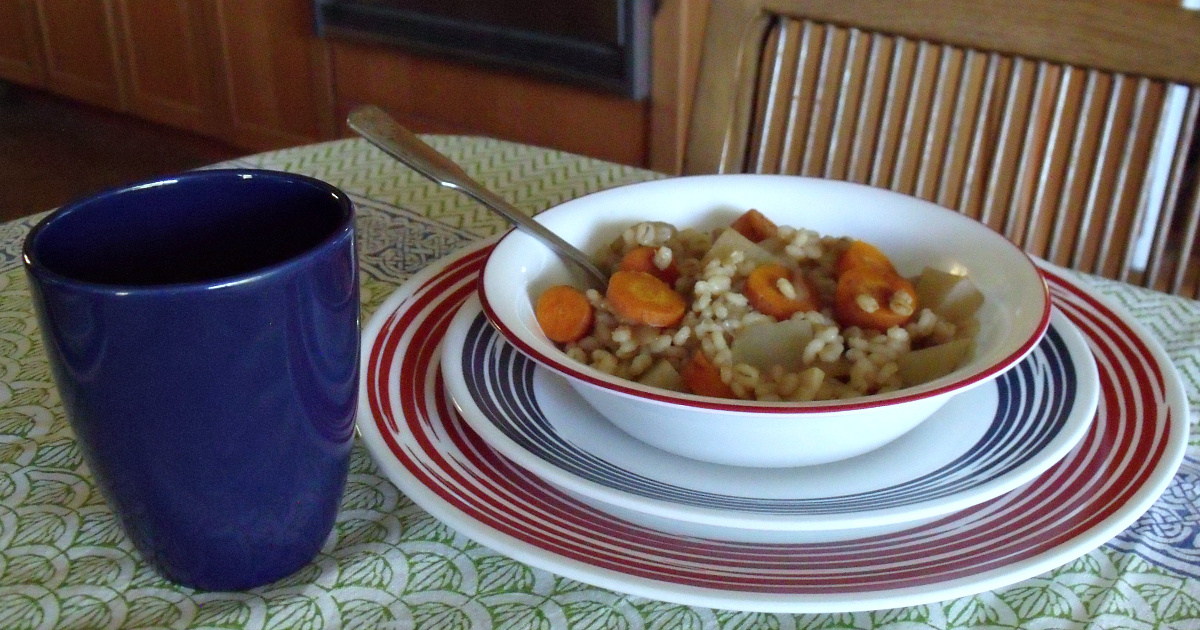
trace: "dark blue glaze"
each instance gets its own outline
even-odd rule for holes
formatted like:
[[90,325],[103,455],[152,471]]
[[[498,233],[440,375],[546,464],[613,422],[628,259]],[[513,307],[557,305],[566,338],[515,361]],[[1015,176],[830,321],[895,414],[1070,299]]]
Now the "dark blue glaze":
[[237,590],[265,584],[297,571],[316,555],[331,531],[347,475],[357,393],[359,299],[352,204],[345,194],[318,180],[267,170],[201,171],[105,193],[58,210],[35,227],[25,242],[25,264],[51,367],[68,416],[93,475],[138,550],[171,580],[203,590]]

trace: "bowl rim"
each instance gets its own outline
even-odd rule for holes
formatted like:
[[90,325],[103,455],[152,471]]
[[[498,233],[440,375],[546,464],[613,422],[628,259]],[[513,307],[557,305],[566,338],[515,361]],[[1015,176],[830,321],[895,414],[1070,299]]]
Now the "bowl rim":
[[1049,289],[1043,272],[1030,255],[1002,235],[973,217],[908,194],[858,183],[803,176],[754,174],[723,174],[682,176],[620,185],[579,196],[548,208],[545,213],[570,203],[614,190],[691,178],[781,178],[828,182],[890,193],[943,209],[984,229],[1005,245],[1015,250],[1040,280],[1041,313],[1033,334],[1012,352],[991,365],[953,380],[941,382],[944,378],[884,393],[872,394],[854,398],[822,401],[771,401],[722,399],[652,387],[617,377],[570,359],[560,350],[557,356],[550,356],[528,342],[505,322],[488,297],[485,287],[488,267],[504,241],[518,236],[521,232],[514,228],[499,238],[488,254],[476,283],[482,309],[487,319],[512,345],[538,363],[573,381],[584,383],[615,394],[698,411],[799,415],[878,409],[958,393],[992,379],[1014,366],[1036,347],[1050,325],[1052,306]]

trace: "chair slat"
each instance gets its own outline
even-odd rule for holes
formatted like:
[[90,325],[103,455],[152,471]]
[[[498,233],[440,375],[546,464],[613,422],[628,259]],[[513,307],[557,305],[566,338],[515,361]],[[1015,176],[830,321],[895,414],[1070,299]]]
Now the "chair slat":
[[991,156],[987,142],[990,111],[990,103],[992,102],[1001,60],[1001,55],[989,52],[986,66],[983,71],[983,82],[975,119],[972,123],[971,140],[971,148],[964,174],[965,181],[960,185],[961,190],[958,203],[950,206],[976,219],[980,219],[985,179],[986,166]]
[[1054,79],[1047,75],[1054,74],[1046,62],[1035,62],[1022,59],[1021,63],[1029,63],[1035,66],[1033,81],[1026,87],[1022,101],[1023,108],[1020,139],[1013,173],[1013,185],[1008,188],[1009,196],[1006,206],[1002,232],[1020,246],[1024,246],[1024,222],[1029,219],[1028,214],[1036,184],[1036,165],[1040,159],[1041,146],[1036,139],[1045,132],[1041,119],[1046,109],[1047,83]]
[[1096,261],[1091,268],[1092,273],[1103,274],[1107,273],[1116,278],[1121,271],[1113,262],[1115,257],[1113,247],[1115,243],[1125,242],[1129,236],[1129,221],[1127,215],[1131,212],[1128,198],[1134,185],[1130,180],[1135,174],[1131,172],[1136,150],[1138,135],[1142,131],[1143,115],[1149,87],[1149,79],[1138,79],[1137,84],[1136,95],[1129,118],[1131,126],[1126,131],[1113,192],[1109,203]]
[[817,77],[825,38],[825,29],[806,22],[801,29],[802,35],[798,52],[800,56],[794,75],[794,81],[789,96],[790,108],[787,120],[787,136],[782,155],[779,172],[790,174],[800,174],[804,150],[806,146],[804,140],[808,138],[814,114],[813,110],[814,102],[813,95],[818,93]]
[[895,39],[878,33],[872,33],[863,81],[864,85],[856,118],[855,131],[852,138],[852,146],[846,178],[857,183],[869,183],[874,162],[873,158],[875,146],[879,141],[878,131],[883,115],[884,101],[888,96],[887,85],[891,75],[888,70],[892,52],[895,45]]
[[879,139],[874,156],[870,184],[879,187],[888,187],[891,180],[900,139],[904,128],[903,115],[903,101],[908,88],[916,52],[915,44],[903,38],[896,38],[892,51],[888,88],[879,128]]
[[1075,236],[1075,246],[1069,262],[1070,268],[1085,269],[1085,260],[1092,258],[1090,250],[1094,250],[1095,241],[1091,229],[1095,223],[1093,219],[1103,193],[1102,188],[1108,174],[1106,156],[1111,155],[1110,148],[1114,142],[1114,131],[1125,80],[1124,75],[1115,75],[1111,83],[1106,106],[1101,125],[1102,129],[1094,158],[1086,197],[1082,205],[1083,210]]
[[981,91],[985,58],[974,50],[967,50],[962,55],[957,78],[957,88],[947,121],[946,138],[936,185],[936,191],[930,199],[942,205],[952,206],[969,175],[966,171],[969,166],[971,124],[980,101],[977,97]]
[[1096,127],[1101,119],[1102,105],[1097,97],[1101,81],[1100,72],[1088,70],[1085,77],[1073,134],[1066,151],[1067,155],[1063,184],[1059,189],[1054,222],[1046,248],[1046,257],[1057,264],[1068,265],[1070,252],[1076,241],[1077,230],[1082,221],[1083,200],[1086,189],[1087,175],[1094,165],[1093,158],[1096,150],[1099,134]]
[[[1189,181],[1189,171],[1188,167],[1189,151],[1196,139],[1197,118],[1200,114],[1200,88],[1191,88],[1188,93],[1178,140],[1176,144],[1159,219],[1154,228],[1154,237],[1144,277],[1141,284],[1148,287],[1177,293],[1181,291],[1190,256],[1191,239],[1186,238],[1186,223],[1190,221],[1193,229],[1198,216],[1188,216],[1180,211],[1188,196],[1188,187],[1193,198],[1197,195],[1194,181]],[[1181,227],[1185,237],[1172,243],[1171,236],[1180,234]],[[1172,256],[1172,251],[1180,252],[1182,256]]]
[[846,52],[841,69],[841,80],[838,86],[838,95],[835,109],[832,113],[832,128],[823,171],[823,177],[846,180],[849,172],[853,141],[856,134],[857,112],[861,109],[865,77],[868,71],[868,55],[871,44],[869,36],[856,29],[849,29]]
[[794,45],[795,38],[790,36],[789,28],[771,29],[764,46],[762,59],[760,63],[762,70],[757,82],[754,119],[751,128],[751,153],[748,157],[752,170],[758,172],[772,172],[778,169],[780,146],[786,139],[787,134],[777,129],[785,124],[781,118],[786,115],[787,96],[779,93],[790,83],[783,75],[794,67],[786,61],[793,54],[786,51],[789,44]]
[[954,107],[961,76],[963,54],[960,49],[944,45],[936,46],[937,65],[933,74],[928,111],[928,118],[916,165],[916,178],[913,194],[927,200],[936,200],[942,172],[946,165],[944,159],[950,134],[950,125],[954,117]]
[[1178,247],[1176,268],[1169,287],[1169,292],[1189,296],[1195,298],[1200,298],[1200,250],[1198,242],[1200,238],[1200,192],[1193,192],[1192,199],[1183,227],[1180,241]]
[[1003,208],[1014,195],[1019,182],[1016,166],[1019,155],[1020,130],[1024,128],[1027,109],[1023,106],[1029,95],[1030,70],[1028,62],[1020,59],[1007,59],[1007,72],[1001,71],[1000,76],[1005,84],[1002,89],[1005,95],[998,125],[998,132],[992,144],[991,165],[986,181],[987,187],[979,217],[980,221],[1002,233],[1006,222]]
[[1043,131],[1038,135],[1040,158],[1030,172],[1034,190],[1028,202],[1021,241],[1027,250],[1048,256],[1053,232],[1058,219],[1059,201],[1067,182],[1074,131],[1080,120],[1086,73],[1069,66],[1054,66],[1049,75],[1052,80],[1043,85],[1046,107],[1042,124]]
[[929,110],[922,105],[929,101],[933,83],[932,75],[935,71],[937,51],[935,47],[926,42],[915,42],[916,56],[912,71],[912,78],[901,116],[899,139],[894,163],[888,185],[893,190],[908,194],[914,194],[918,167],[917,163],[921,148],[920,141],[928,122]]

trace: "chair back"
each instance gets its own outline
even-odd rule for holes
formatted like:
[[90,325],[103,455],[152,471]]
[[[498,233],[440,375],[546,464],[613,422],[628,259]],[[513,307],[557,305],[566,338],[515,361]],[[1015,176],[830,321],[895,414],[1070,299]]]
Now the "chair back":
[[1171,5],[1139,0],[713,0],[710,7],[683,166],[684,173],[743,172],[798,174],[861,182],[914,195],[968,214],[1002,233],[1030,253],[1061,265],[1194,298],[1200,296],[1200,197],[1197,193],[1196,129],[1200,97],[1200,14]]

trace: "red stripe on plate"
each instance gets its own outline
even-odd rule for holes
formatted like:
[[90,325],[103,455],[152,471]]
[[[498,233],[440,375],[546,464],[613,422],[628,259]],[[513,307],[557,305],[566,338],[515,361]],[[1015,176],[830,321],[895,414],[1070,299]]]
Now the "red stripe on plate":
[[476,252],[472,252],[448,265],[419,287],[405,300],[398,304],[392,314],[385,323],[372,346],[368,362],[368,400],[374,418],[388,420],[387,428],[393,432],[400,430],[389,412],[391,403],[388,385],[389,371],[372,371],[369,367],[381,365],[384,357],[393,357],[402,337],[401,333],[412,325],[430,304],[444,301],[447,288],[467,279],[477,277],[491,247],[486,247]]

